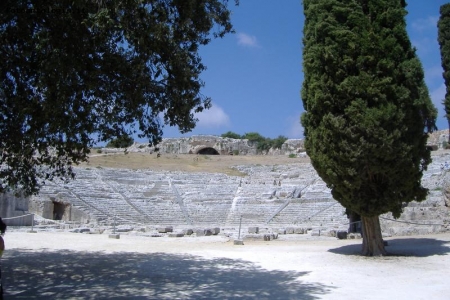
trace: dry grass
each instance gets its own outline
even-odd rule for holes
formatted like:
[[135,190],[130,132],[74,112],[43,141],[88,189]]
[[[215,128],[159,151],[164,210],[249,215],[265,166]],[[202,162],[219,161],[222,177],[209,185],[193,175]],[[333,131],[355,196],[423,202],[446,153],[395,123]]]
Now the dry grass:
[[81,166],[135,169],[149,169],[157,171],[173,171],[223,173],[228,175],[243,176],[244,174],[232,168],[232,166],[243,165],[282,165],[296,163],[302,163],[309,162],[309,158],[290,158],[284,155],[276,156],[267,156],[263,155],[249,156],[228,156],[214,155],[164,154],[157,158],[156,154],[142,153],[130,153],[126,154],[120,153],[115,154],[92,155],[88,163]]

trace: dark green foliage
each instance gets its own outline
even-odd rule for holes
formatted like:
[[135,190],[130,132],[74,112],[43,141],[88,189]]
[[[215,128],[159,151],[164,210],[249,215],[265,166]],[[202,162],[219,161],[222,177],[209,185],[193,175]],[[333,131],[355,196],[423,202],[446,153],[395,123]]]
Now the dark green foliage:
[[303,0],[305,17],[303,62],[305,77],[301,93],[305,112],[302,117],[305,139],[305,147],[314,167],[331,190],[333,197],[345,207],[363,216],[372,217],[391,211],[395,217],[401,215],[403,203],[425,200],[428,190],[421,186],[422,173],[431,161],[430,152],[426,147],[427,133],[435,129],[436,110],[433,106],[424,83],[424,72],[406,33],[405,14],[405,1],[379,0],[321,0]]
[[244,139],[248,139],[249,141],[250,142],[256,144],[257,150],[260,152],[268,151],[271,147],[271,142],[269,138],[266,138],[260,135],[259,133],[255,132],[248,132],[250,133],[246,133],[241,137]]
[[242,139],[247,139],[251,142],[257,142],[255,143],[262,142],[263,142],[267,139],[258,133],[256,132],[250,132],[248,133],[244,133],[246,134],[242,135]]
[[225,138],[244,139],[248,139],[251,143],[256,143],[258,152],[267,152],[272,148],[276,149],[280,149],[283,144],[288,138],[281,135],[274,139],[264,137],[258,133],[254,132],[246,133],[242,136],[233,132],[229,131],[221,135],[221,137]]
[[284,136],[281,135],[277,137],[278,138],[273,139],[271,143],[273,148],[277,149],[281,149],[282,145],[285,143],[288,138]]
[[239,134],[229,131],[221,135],[222,138],[227,138],[238,139],[242,139],[242,138]]
[[[438,24],[438,41],[440,46],[441,58],[441,63],[444,70],[443,76],[446,87],[446,93],[445,98],[443,102],[448,122],[450,129],[450,3],[440,6],[440,18]],[[450,134],[448,140],[450,143]]]
[[194,114],[210,107],[210,99],[199,94],[203,83],[199,77],[204,68],[198,53],[199,47],[208,44],[212,36],[221,37],[232,31],[227,0],[145,0],[141,1],[41,0],[2,0],[0,6],[0,136],[0,193],[7,188],[22,188],[28,194],[38,192],[40,180],[48,180],[56,176],[64,179],[73,177],[71,165],[86,160],[90,147],[99,141],[108,141],[114,138],[139,132],[139,138],[148,138],[151,144],[157,144],[161,139],[163,125],[177,126],[182,133],[192,130],[196,123]]
[[131,146],[134,142],[133,138],[127,135],[125,135],[112,140],[105,146],[108,148],[126,148]]

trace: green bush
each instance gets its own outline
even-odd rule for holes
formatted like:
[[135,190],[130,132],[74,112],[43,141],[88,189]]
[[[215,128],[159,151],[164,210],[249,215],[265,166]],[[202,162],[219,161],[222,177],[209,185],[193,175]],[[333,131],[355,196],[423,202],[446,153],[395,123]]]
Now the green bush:
[[229,131],[221,135],[222,138],[229,138],[238,139],[242,139],[242,138],[239,134]]
[[[252,132],[246,133],[242,136],[233,132],[229,131],[221,135],[221,137],[226,138],[242,139],[246,139],[255,144],[257,149],[259,153],[267,151],[272,148],[277,149],[281,149],[283,144],[288,138],[281,135],[274,139],[264,137],[260,134],[256,132]],[[233,154],[238,155],[233,152]]]
[[133,145],[134,141],[132,137],[125,135],[126,136],[122,136],[110,141],[106,146],[108,148],[126,148],[132,145]]

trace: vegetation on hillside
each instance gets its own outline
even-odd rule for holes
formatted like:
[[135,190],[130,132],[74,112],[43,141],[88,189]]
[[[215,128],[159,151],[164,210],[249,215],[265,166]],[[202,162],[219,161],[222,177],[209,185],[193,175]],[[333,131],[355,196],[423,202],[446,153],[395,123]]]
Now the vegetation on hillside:
[[109,148],[126,148],[131,146],[134,142],[133,138],[131,136],[125,135],[112,140],[107,143],[106,147]]
[[274,139],[268,138],[263,136],[256,132],[252,132],[246,133],[243,136],[233,132],[229,131],[220,136],[224,138],[243,139],[247,139],[251,142],[256,143],[258,151],[265,152],[272,148],[276,149],[280,149],[283,144],[288,138],[281,135]]

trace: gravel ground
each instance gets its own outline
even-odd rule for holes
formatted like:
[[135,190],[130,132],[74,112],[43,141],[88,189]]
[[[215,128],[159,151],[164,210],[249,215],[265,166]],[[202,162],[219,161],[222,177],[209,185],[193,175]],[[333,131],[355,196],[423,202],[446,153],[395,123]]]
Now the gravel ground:
[[247,242],[242,246],[234,245],[232,241],[223,236],[170,238],[166,237],[154,238],[122,234],[119,239],[109,238],[107,234],[84,234],[64,232],[40,232],[34,233],[11,231],[4,236],[7,249],[2,259],[3,284],[5,289],[5,299],[356,299],[448,299],[450,292],[448,281],[450,277],[450,234],[387,238],[390,256],[372,258],[358,256],[362,240],[338,240],[334,238],[301,236],[295,238],[284,236],[269,242],[257,241]]

